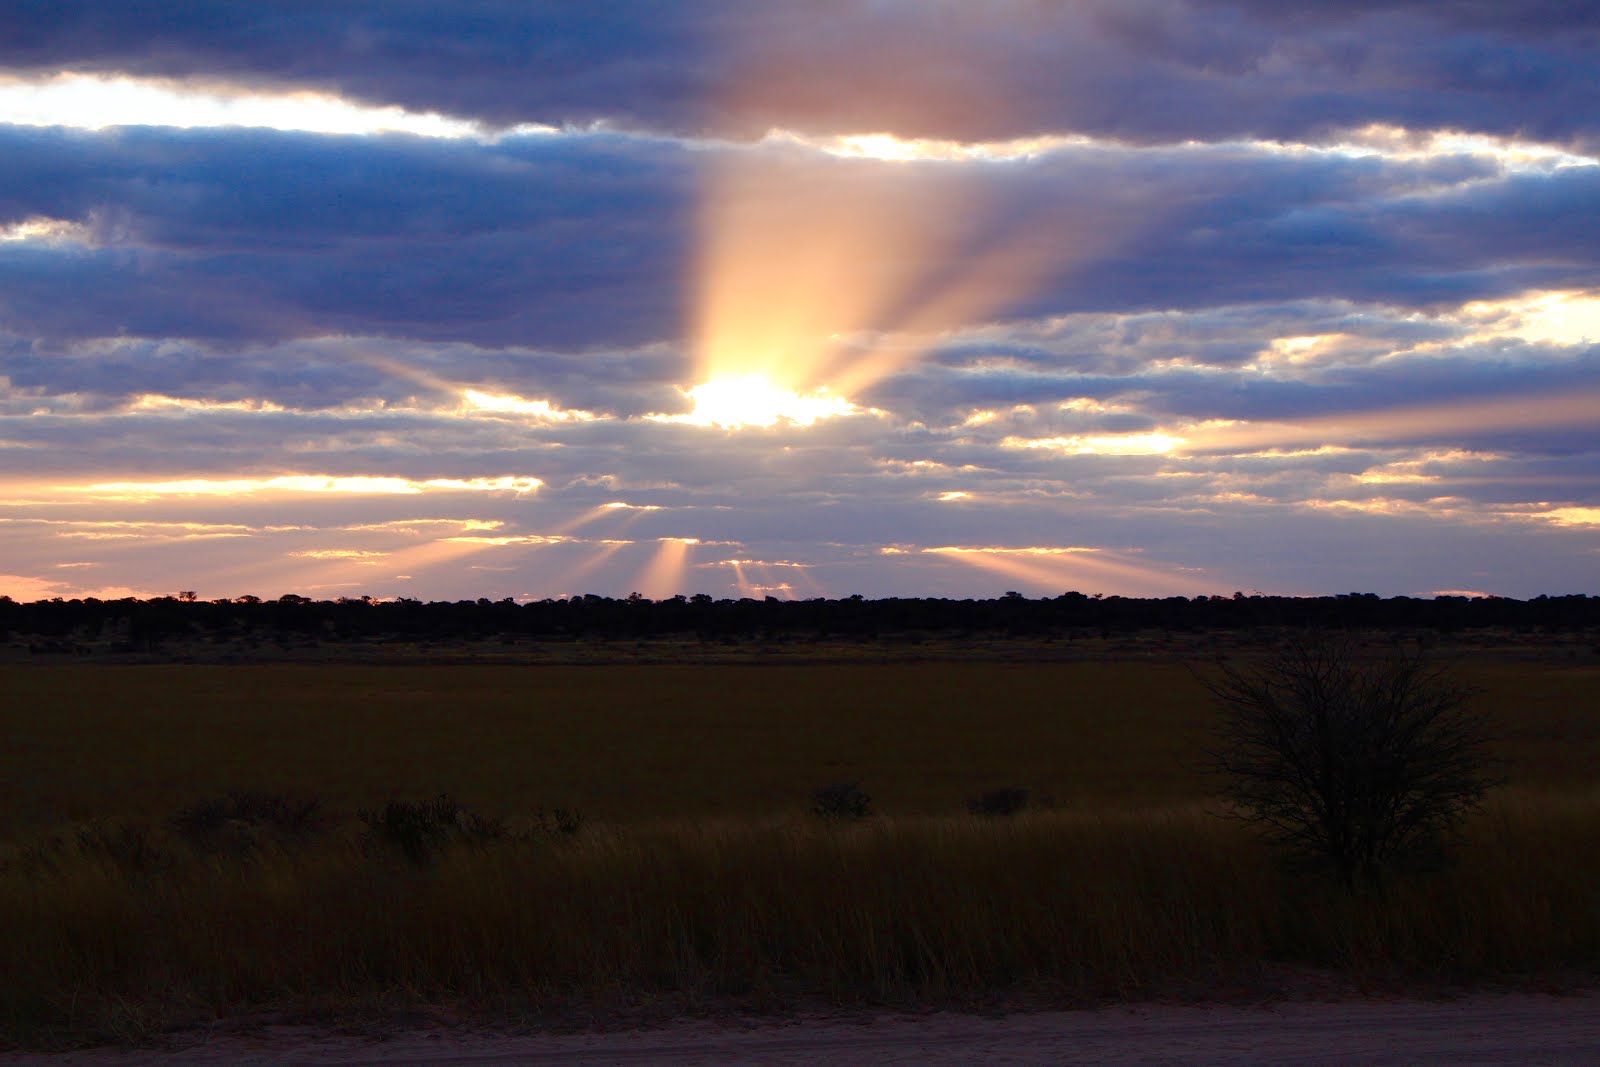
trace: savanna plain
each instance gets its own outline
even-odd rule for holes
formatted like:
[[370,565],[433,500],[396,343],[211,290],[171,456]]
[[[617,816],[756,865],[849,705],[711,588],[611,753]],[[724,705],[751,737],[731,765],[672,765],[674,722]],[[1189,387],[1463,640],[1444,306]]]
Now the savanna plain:
[[1600,958],[1600,658],[1586,643],[1554,657],[1476,649],[1454,668],[1487,719],[1505,779],[1466,824],[1448,863],[1357,892],[1288,865],[1224,808],[1207,758],[1220,715],[1201,679],[1214,667],[1188,656],[977,657],[928,649],[919,660],[553,664],[11,664],[0,668],[0,1033],[7,1044],[36,1048],[155,1040],[176,1029],[265,1013],[313,1019],[416,1012],[544,1024],[734,1006],[775,1012],[801,1001],[853,1005],[1079,1004],[1133,998],[1291,995],[1307,981],[1422,987],[1593,985]]

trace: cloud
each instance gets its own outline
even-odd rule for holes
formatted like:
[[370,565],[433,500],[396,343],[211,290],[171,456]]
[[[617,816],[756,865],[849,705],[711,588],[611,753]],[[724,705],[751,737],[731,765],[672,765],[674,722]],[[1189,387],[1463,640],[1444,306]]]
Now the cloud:
[[[1599,285],[1600,164],[1511,171],[1490,155],[1459,154],[1413,158],[1281,152],[1268,145],[1148,148],[1072,144],[1027,161],[924,164],[842,159],[782,146],[722,147],[605,135],[514,138],[495,143],[333,137],[265,131],[132,130],[112,136],[0,126],[0,152],[20,162],[0,177],[0,226],[44,219],[93,235],[86,241],[0,241],[0,326],[22,335],[60,340],[114,337],[187,338],[221,349],[335,334],[569,351],[634,349],[678,340],[691,305],[696,185],[716,163],[745,155],[804,170],[820,183],[898,183],[900,203],[921,204],[903,223],[911,233],[948,229],[949,199],[918,193],[951,184],[995,207],[964,237],[880,245],[886,268],[926,286],[948,285],[954,265],[983,277],[998,235],[1012,234],[1011,260],[1028,263],[1029,278],[966,312],[1005,319],[1090,311],[1134,311],[1321,298],[1433,308],[1551,288],[1584,289]],[[781,268],[756,298],[785,300]]]
[[924,3],[919,0],[836,0],[799,7],[699,1],[664,6],[639,0],[595,6],[463,0],[446,8],[419,0],[323,7],[289,3],[166,5],[65,0],[12,12],[0,63],[15,70],[79,69],[332,91],[360,100],[513,125],[522,122],[758,135],[770,128],[991,140],[1066,130],[1142,141],[1265,136],[1299,139],[1316,130],[1375,121],[1535,134],[1554,141],[1593,137],[1600,108],[1591,68],[1597,15],[1589,2],[1503,5],[1415,2],[1295,5],[1293,18],[1277,5],[1233,0],[1095,0],[1067,5]]
[[[298,591],[446,597],[690,591],[751,595],[1051,592],[1103,580],[1101,591],[1566,590],[1593,572],[1600,407],[1600,205],[1593,5],[1218,2],[689,4],[233,5],[67,4],[19,10],[0,67],[37,82],[63,67],[159,79],[167,93],[312,90],[470,120],[423,136],[230,127],[0,128],[0,555],[25,589],[66,589],[62,575],[223,595]],[[835,402],[822,419],[778,417],[793,398]],[[715,383],[741,370],[763,372],[742,394]],[[489,129],[528,120],[565,128],[537,133]]]
[[[19,162],[0,179],[0,223],[37,216],[80,224],[95,236],[85,245],[17,241],[0,244],[0,318],[13,328],[56,337],[135,336],[204,338],[219,343],[333,333],[381,334],[500,343],[627,344],[657,339],[675,327],[692,161],[679,146],[609,137],[516,138],[490,145],[399,137],[370,140],[265,131],[130,130],[113,136],[0,126],[0,151]],[[58,298],[65,290],[82,296],[69,307]]]

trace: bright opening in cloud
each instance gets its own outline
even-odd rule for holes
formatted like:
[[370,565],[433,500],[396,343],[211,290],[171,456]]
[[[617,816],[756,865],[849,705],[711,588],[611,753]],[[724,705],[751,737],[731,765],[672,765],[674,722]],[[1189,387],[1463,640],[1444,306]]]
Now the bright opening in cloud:
[[0,242],[21,242],[54,243],[71,242],[81,244],[90,244],[90,229],[81,223],[44,216],[33,216],[8,225],[0,225]]
[[[272,93],[207,82],[67,72],[41,78],[0,78],[0,123],[40,126],[64,126],[94,130],[118,126],[216,127],[237,126],[336,134],[402,133],[435,138],[485,138],[489,133],[481,124],[434,113],[411,112],[399,107],[363,105],[324,92],[304,91]],[[511,133],[553,132],[549,126],[517,126]]]
[[1568,345],[1576,345],[1600,341],[1600,294],[1579,290],[1556,290],[1500,301],[1480,301],[1467,304],[1462,309],[1467,316],[1486,322],[1488,336],[1510,336],[1532,341]]
[[1595,157],[1575,153],[1562,146],[1457,130],[1412,129],[1378,122],[1335,137],[1331,144],[1324,146],[1283,146],[1289,148],[1329,151],[1354,156],[1372,155],[1398,160],[1416,160],[1451,155],[1490,156],[1509,170],[1544,170],[1565,167],[1595,165]]
[[657,421],[668,421],[700,426],[736,429],[748,427],[770,427],[782,422],[800,426],[810,426],[823,419],[859,413],[862,409],[845,398],[831,395],[823,389],[804,395],[779,387],[763,376],[750,376],[716,379],[688,390],[686,394],[694,406],[687,415],[649,416]]
[[546,421],[593,421],[597,417],[591,412],[574,409],[562,409],[543,399],[532,400],[511,394],[491,394],[472,389],[464,389],[461,396],[473,410],[494,414],[523,415]]
[[1096,144],[1095,139],[1082,135],[1052,135],[1001,141],[969,142],[939,139],[905,138],[886,132],[818,137],[812,137],[782,129],[773,129],[765,137],[766,142],[802,145],[833,156],[895,162],[924,162],[1011,161],[1026,159],[1066,148]]

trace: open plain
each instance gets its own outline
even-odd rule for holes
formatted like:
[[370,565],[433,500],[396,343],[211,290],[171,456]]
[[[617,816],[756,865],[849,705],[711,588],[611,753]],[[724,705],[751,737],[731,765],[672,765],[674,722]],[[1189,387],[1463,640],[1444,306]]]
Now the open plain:
[[[989,1010],[1024,1001],[1034,1010],[1112,1004],[1282,1002],[1307,995],[1298,974],[1330,974],[1339,990],[1584,989],[1600,968],[1600,795],[1592,772],[1600,753],[1600,667],[1575,652],[1463,656],[1457,672],[1489,719],[1507,780],[1466,828],[1452,865],[1399,880],[1382,894],[1353,894],[1281,865],[1241,824],[1223,818],[1205,757],[1217,717],[1193,664],[1176,655],[1036,657],[997,645],[992,654],[872,660],[789,656],[733,662],[492,663],[18,664],[0,668],[5,689],[0,888],[0,1020],[8,1042],[43,1050],[112,1044],[195,1048],[193,1035],[264,1014],[317,1027],[358,1017],[394,1034],[418,1011],[489,1026],[577,1033],[587,1026],[723,1013],[787,1014],[818,1002],[854,1018],[911,1009]],[[407,851],[383,809],[444,796],[450,831]],[[278,799],[306,817],[290,827],[253,808],[202,826],[205,801],[243,792]],[[871,804],[865,819],[819,819],[807,809],[818,786],[856,782]],[[973,799],[999,787],[1027,791],[1025,810],[1002,818],[969,813]],[[1560,1000],[1590,1020],[1592,1000]],[[731,1062],[680,1050],[678,1062]]]

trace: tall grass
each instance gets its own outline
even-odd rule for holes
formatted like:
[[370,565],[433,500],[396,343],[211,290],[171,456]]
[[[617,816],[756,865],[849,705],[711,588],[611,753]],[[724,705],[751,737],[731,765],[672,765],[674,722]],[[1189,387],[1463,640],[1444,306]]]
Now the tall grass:
[[805,817],[591,826],[572,836],[538,832],[460,841],[423,865],[366,841],[355,823],[309,840],[261,838],[248,849],[204,850],[154,826],[126,825],[13,848],[0,875],[0,1025],[15,1041],[126,1039],[253,1008],[446,1003],[529,1008],[577,1000],[605,1004],[642,996],[783,998],[804,993],[846,1002],[977,998],[1026,989],[1069,998],[1134,995],[1252,980],[1264,963],[1452,979],[1600,967],[1600,792],[1502,796],[1472,824],[1453,868],[1400,881],[1383,893],[1355,894],[1279,869],[1243,828],[1189,808],[1098,814],[1040,810],[1005,819],[965,816],[831,821]]

